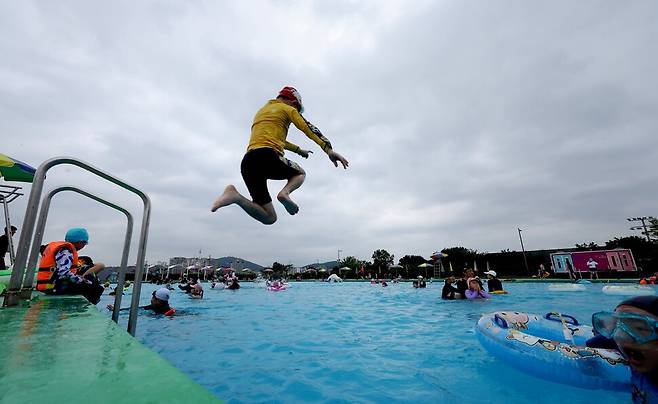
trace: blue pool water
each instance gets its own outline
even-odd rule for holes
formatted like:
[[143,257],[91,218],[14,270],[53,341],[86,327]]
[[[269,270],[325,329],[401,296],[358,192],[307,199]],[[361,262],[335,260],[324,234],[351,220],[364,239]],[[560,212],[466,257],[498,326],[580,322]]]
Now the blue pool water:
[[[171,304],[182,314],[169,318],[141,314],[137,326],[137,338],[167,359],[220,398],[230,403],[283,402],[321,402],[342,403],[365,402],[462,402],[466,401],[512,403],[593,403],[611,403],[630,402],[630,394],[580,389],[538,379],[524,374],[489,356],[476,339],[474,327],[481,314],[498,310],[511,310],[541,313],[554,310],[573,315],[587,324],[592,312],[613,308],[622,298],[601,293],[601,285],[587,285],[586,292],[551,292],[546,284],[505,284],[511,294],[486,301],[444,301],[440,299],[441,283],[429,284],[427,289],[414,290],[409,283],[393,284],[386,288],[365,283],[293,283],[291,288],[283,292],[269,292],[260,284],[245,283],[239,291],[213,290],[206,282],[204,300],[194,300],[179,291],[172,292]],[[156,285],[143,285],[142,299],[146,305]],[[120,324],[127,325],[127,313],[122,313]],[[101,306],[110,301],[106,295]]]

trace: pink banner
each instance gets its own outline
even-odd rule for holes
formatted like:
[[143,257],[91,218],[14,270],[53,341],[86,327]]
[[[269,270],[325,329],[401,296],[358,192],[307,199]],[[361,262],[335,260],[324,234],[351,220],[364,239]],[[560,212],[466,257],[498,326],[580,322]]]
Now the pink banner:
[[[605,251],[585,251],[581,252],[572,252],[571,255],[575,270],[583,272],[609,270],[608,259]],[[591,262],[597,263],[595,265]]]

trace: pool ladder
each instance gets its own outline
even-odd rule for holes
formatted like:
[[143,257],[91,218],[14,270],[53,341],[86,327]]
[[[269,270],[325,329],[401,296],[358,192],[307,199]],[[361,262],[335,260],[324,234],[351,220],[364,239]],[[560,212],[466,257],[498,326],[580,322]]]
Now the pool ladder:
[[[119,312],[127,268],[127,263],[132,236],[133,218],[129,211],[122,207],[89,192],[72,186],[64,186],[53,189],[42,199],[40,210],[39,204],[47,171],[54,166],[65,164],[77,166],[139,196],[143,202],[143,212],[135,271],[135,277],[127,331],[134,337],[141,290],[142,276],[144,270],[145,254],[150,218],[151,205],[149,197],[145,193],[110,174],[103,171],[87,163],[72,157],[56,157],[45,161],[36,170],[21,231],[12,273],[9,284],[4,296],[3,306],[17,306],[21,299],[30,299],[32,294],[35,270],[38,258],[51,200],[57,194],[64,191],[72,191],[87,197],[123,213],[127,219],[127,224],[121,263],[116,291],[112,320],[118,322]],[[39,220],[35,227],[38,213]]]

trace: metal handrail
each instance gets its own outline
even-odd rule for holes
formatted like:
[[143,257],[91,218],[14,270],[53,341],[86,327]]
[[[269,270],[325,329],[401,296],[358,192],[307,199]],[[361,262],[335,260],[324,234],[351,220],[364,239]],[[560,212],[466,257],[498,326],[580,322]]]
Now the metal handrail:
[[35,173],[23,223],[17,254],[8,288],[5,292],[3,306],[16,306],[20,300],[20,289],[30,248],[30,240],[33,234],[40,200],[47,171],[54,166],[62,164],[69,164],[77,166],[140,196],[144,205],[135,272],[135,278],[128,327],[128,332],[134,336],[135,332],[141,287],[141,281],[145,258],[145,252],[147,240],[151,206],[150,199],[144,192],[105,172],[87,163],[72,157],[56,157],[45,161],[38,167]]
[[76,187],[68,186],[62,186],[51,191],[42,200],[38,222],[37,223],[29,257],[27,263],[27,271],[23,283],[23,291],[31,292],[34,279],[34,272],[36,267],[47,219],[52,198],[57,194],[63,191],[73,191],[106,205],[125,214],[127,218],[127,225],[120,267],[119,277],[117,285],[112,320],[118,324],[118,318],[126,272],[133,226],[133,218],[131,213],[125,209],[104,199]]

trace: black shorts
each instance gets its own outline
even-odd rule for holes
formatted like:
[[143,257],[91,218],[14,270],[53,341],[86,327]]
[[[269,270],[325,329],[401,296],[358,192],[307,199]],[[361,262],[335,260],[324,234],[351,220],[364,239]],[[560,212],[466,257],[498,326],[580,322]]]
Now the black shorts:
[[267,179],[280,180],[288,180],[293,177],[301,174],[305,174],[304,170],[297,164],[278,154],[274,149],[268,148],[260,148],[248,152],[243,158],[241,165],[241,173],[254,203],[264,205],[272,201],[267,186]]

